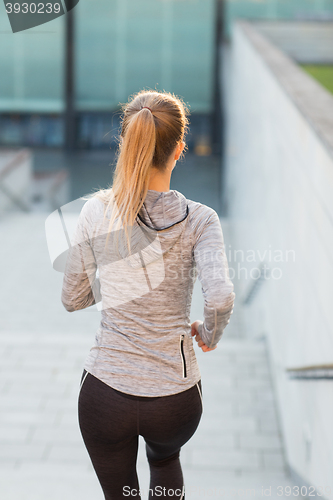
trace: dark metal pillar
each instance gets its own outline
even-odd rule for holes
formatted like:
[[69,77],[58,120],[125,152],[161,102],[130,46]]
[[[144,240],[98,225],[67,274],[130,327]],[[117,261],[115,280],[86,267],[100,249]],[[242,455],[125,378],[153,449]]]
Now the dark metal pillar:
[[215,46],[214,69],[213,96],[213,105],[214,107],[212,117],[212,142],[214,154],[221,155],[222,153],[222,117],[221,94],[221,82],[220,78],[221,74],[221,70],[220,51],[223,38],[224,3],[224,0],[216,0],[215,5],[215,17],[216,21],[215,28]]
[[224,112],[222,85],[222,67],[221,60],[222,52],[222,47],[225,37],[224,33],[225,29],[225,0],[215,0],[215,17],[216,21],[215,34],[215,63],[213,99],[214,108],[212,118],[212,136],[213,152],[220,157],[220,181],[219,213],[222,217],[226,215],[225,196],[224,192],[225,162],[225,135]]
[[71,8],[65,16],[66,29],[65,42],[65,113],[64,117],[65,131],[65,150],[71,152],[75,150],[75,140],[76,136],[75,125],[75,86],[74,75],[75,77],[74,64],[74,15],[75,9]]

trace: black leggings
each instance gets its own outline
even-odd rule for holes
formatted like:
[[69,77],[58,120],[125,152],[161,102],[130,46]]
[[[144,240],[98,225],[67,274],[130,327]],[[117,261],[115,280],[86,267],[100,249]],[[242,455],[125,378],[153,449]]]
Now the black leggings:
[[128,395],[114,389],[84,370],[78,400],[78,414],[80,430],[91,461],[105,496],[105,500],[137,499],[147,497],[140,492],[136,466],[139,439],[139,435],[143,436],[146,444],[146,453],[150,469],[149,500],[160,498],[185,499],[185,491],[182,470],[179,457],[181,448],[194,434],[199,424],[203,410],[201,393],[201,381],[189,389],[174,395],[158,397],[142,397]]

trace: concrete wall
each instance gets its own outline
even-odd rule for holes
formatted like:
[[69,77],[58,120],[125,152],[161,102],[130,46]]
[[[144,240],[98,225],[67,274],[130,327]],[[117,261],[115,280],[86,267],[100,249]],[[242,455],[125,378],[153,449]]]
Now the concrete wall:
[[[229,250],[228,260],[239,289],[237,300],[240,308],[242,300],[250,298],[244,306],[246,335],[250,337],[266,335],[268,339],[272,373],[278,400],[280,418],[288,463],[303,485],[314,486],[325,498],[331,498],[333,491],[332,479],[333,461],[333,380],[292,380],[288,376],[285,368],[333,362],[333,311],[332,302],[333,262],[333,97],[284,54],[261,35],[248,22],[239,21],[234,24],[231,47],[225,52],[224,67],[224,83],[227,125],[227,169],[225,177],[228,213],[233,231],[233,246]],[[256,269],[261,262],[267,266],[266,278],[255,282]]]

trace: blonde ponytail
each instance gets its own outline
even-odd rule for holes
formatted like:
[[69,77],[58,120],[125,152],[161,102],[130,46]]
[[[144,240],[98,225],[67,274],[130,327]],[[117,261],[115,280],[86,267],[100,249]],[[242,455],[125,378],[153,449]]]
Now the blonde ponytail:
[[[131,253],[130,238],[128,227],[132,229],[134,222],[147,194],[152,166],[163,172],[172,151],[184,138],[188,126],[187,109],[181,99],[168,92],[141,91],[123,106],[123,115],[118,157],[111,188],[99,190],[85,199],[96,196],[104,202],[104,221],[109,207],[111,215],[105,247],[106,248],[112,230],[118,235],[122,231],[118,231],[123,223],[129,254]],[[118,216],[117,224],[113,229],[113,226]]]

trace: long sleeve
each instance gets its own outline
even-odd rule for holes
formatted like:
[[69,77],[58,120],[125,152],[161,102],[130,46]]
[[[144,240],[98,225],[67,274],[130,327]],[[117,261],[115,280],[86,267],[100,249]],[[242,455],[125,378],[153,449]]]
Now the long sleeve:
[[71,240],[71,247],[69,248],[64,275],[61,299],[62,303],[68,312],[84,309],[101,301],[100,283],[97,274],[97,265],[95,259],[88,232],[89,217],[88,216],[88,201],[82,208],[74,234]]
[[214,348],[222,337],[223,332],[229,321],[233,311],[234,299],[235,299],[234,286],[229,277],[229,269],[224,246],[224,240],[221,226],[219,218],[215,210],[207,219],[194,246],[194,256],[204,299],[204,322],[198,326],[198,331],[200,336],[204,343],[210,348]]

